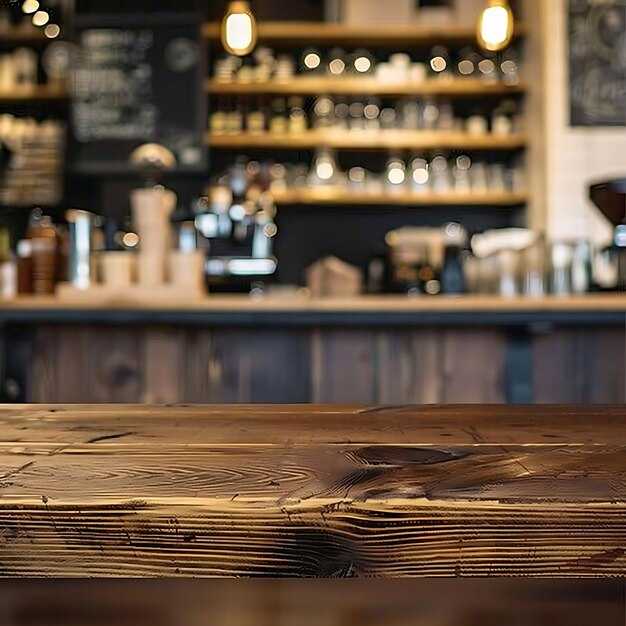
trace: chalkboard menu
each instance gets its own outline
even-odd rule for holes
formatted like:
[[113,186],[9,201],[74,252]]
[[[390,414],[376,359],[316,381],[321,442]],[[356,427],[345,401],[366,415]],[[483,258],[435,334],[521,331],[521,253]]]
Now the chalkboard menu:
[[569,53],[571,126],[626,126],[626,0],[569,0]]
[[131,170],[129,157],[136,148],[149,143],[161,144],[172,152],[176,160],[175,171],[203,171],[206,167],[206,152],[203,147],[203,131],[206,127],[205,102],[202,86],[204,71],[200,41],[200,24],[196,16],[176,15],[147,16],[139,22],[128,16],[91,18],[77,22],[76,39],[77,45],[73,68],[71,117],[73,134],[72,164],[74,170],[98,174]]

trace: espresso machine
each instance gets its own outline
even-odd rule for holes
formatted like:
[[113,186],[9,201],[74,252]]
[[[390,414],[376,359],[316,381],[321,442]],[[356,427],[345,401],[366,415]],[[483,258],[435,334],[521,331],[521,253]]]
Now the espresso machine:
[[250,292],[254,295],[261,295],[277,270],[277,260],[273,253],[273,242],[278,230],[275,221],[276,209],[273,197],[268,188],[268,178],[258,163],[238,159],[236,163],[209,188],[205,196],[199,199],[194,209],[196,230],[208,241],[208,252],[205,266],[207,278],[213,292]]
[[617,288],[621,291],[626,291],[626,177],[590,185],[589,191],[590,198],[603,214],[615,227],[614,243],[609,250],[615,255],[617,268]]

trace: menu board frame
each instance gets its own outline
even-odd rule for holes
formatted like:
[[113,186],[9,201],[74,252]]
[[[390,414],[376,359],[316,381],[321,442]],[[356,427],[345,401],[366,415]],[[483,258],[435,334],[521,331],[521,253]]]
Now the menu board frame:
[[[175,169],[168,170],[168,174],[196,174],[205,173],[208,169],[208,150],[204,143],[208,112],[208,96],[205,92],[204,87],[208,64],[208,49],[201,32],[202,19],[198,13],[170,13],[163,13],[75,15],[72,26],[72,38],[78,54],[81,34],[89,30],[109,29],[132,30],[144,30],[188,29],[188,36],[196,42],[198,55],[195,66],[193,86],[189,93],[172,95],[179,97],[192,105],[193,115],[187,116],[183,122],[192,121],[192,125],[187,130],[192,131],[196,140],[195,145],[201,154],[199,160],[192,164],[181,163],[179,158]],[[76,140],[74,125],[74,109],[78,100],[71,78],[70,127],[70,151],[69,156],[70,172],[81,174],[100,175],[121,175],[138,173],[137,169],[128,161],[131,150],[145,143],[153,142],[160,143],[161,137],[153,137],[151,141],[141,140],[122,140],[108,139],[104,141],[90,141],[80,142]],[[101,152],[106,156],[93,156],[97,152]]]
[[568,89],[571,127],[626,127],[626,0],[604,0],[600,3],[587,0],[568,0],[568,52],[569,80]]

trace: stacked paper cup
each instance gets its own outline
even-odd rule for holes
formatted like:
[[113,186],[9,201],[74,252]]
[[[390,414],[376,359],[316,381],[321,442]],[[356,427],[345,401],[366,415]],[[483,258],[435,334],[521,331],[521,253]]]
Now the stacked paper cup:
[[170,252],[172,248],[171,226],[170,221],[171,215],[175,208],[177,199],[175,193],[160,186],[152,188],[134,190],[131,195],[131,204],[134,224],[140,239],[140,252],[137,259],[138,281],[141,286],[148,287],[158,287],[166,283],[168,278],[167,271]]
[[140,287],[156,290],[166,285],[182,296],[199,296],[206,293],[204,267],[205,255],[203,251],[195,250],[186,251],[173,249],[171,222],[171,216],[176,206],[177,200],[175,193],[160,186],[151,188],[134,190],[131,195],[131,202],[134,225],[140,240],[140,249],[136,263],[138,283]]

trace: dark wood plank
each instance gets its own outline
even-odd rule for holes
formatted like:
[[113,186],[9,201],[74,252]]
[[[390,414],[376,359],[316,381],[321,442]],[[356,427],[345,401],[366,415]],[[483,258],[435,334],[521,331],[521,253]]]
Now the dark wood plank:
[[358,403],[377,402],[376,383],[376,332],[371,330],[342,329],[319,329],[312,331],[311,340],[312,370],[312,401],[318,403]]
[[15,407],[0,407],[0,525],[3,537],[0,570],[5,575],[85,576],[377,576],[381,577],[464,576],[604,577],[626,576],[626,406],[564,407],[441,406],[415,407],[270,406],[173,407],[93,406]]
[[45,326],[37,329],[33,354],[31,393],[32,400],[36,402],[66,402],[125,403],[140,401],[142,386],[142,366],[141,336],[136,328],[121,326],[102,328],[87,326]]
[[383,618],[385,626],[500,626],[504,623],[529,624],[536,626],[588,626],[593,623],[608,626],[623,626],[623,583],[618,580],[568,580],[472,579],[386,580],[360,579],[338,583],[332,580],[291,581],[287,580],[254,581],[189,580],[97,581],[78,580],[4,581],[0,588],[4,622],[18,626],[77,626],[114,624],[118,626],[171,626],[175,625],[204,626],[209,606],[212,626],[268,626],[272,624],[295,624],[299,626],[378,626]]
[[210,331],[189,331],[186,345],[184,401],[196,403],[237,403],[306,402],[310,400],[309,346],[307,332],[296,329],[273,330],[269,329],[256,330],[244,329],[217,329]]
[[505,365],[506,335],[502,330],[477,328],[473,329],[458,329],[450,328],[442,331],[442,357],[443,393],[441,401],[447,403],[462,403],[466,404],[479,403],[503,403],[505,399],[505,383],[504,379]]
[[185,402],[184,382],[185,366],[185,331],[181,328],[162,326],[152,326],[145,329],[143,333],[142,375],[143,383],[143,391],[140,401],[149,404],[173,404]]
[[626,403],[626,328],[597,328],[589,329],[574,329],[557,329],[536,336],[533,343],[534,381],[534,400],[539,403],[567,402],[572,403]]
[[378,337],[378,365],[377,378],[378,390],[377,401],[384,403],[426,404],[443,402],[442,369],[442,331],[436,327],[412,330],[382,331]]

